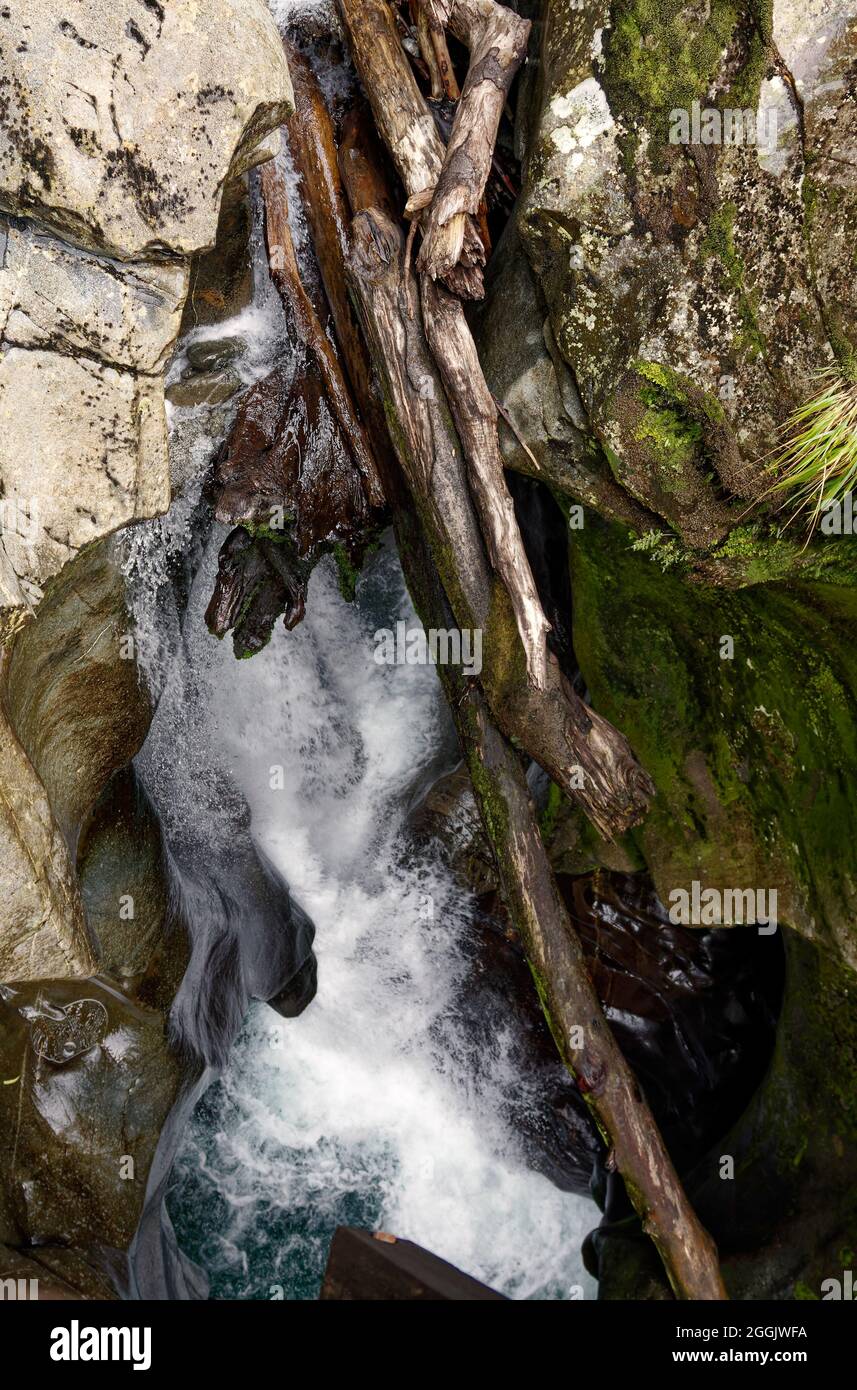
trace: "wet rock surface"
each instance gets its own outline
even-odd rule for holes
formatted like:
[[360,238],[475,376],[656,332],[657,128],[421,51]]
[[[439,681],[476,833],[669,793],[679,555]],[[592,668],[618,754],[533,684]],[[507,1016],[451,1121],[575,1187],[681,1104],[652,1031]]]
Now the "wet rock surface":
[[[766,1072],[773,1047],[782,989],[783,963],[772,971],[768,946],[754,934],[721,929],[702,931],[673,926],[645,875],[624,875],[601,871],[593,875],[558,878],[594,984],[614,1032],[643,1089],[680,1172],[687,1173],[740,1116]],[[484,1046],[491,1046],[492,1019],[511,1021],[515,1051],[528,1078],[528,1087],[508,1098],[509,1116],[532,1164],[564,1189],[588,1194],[604,1149],[577,1085],[560,1064],[522,952],[494,894],[480,897],[484,914],[475,927],[469,955],[472,974],[460,1000],[467,1028],[484,1034]]]
[[[119,6],[86,0],[65,17],[53,4],[9,2],[0,15],[0,47],[7,84],[0,155],[0,222],[0,479],[4,507],[0,540],[0,622],[12,633],[41,599],[46,583],[86,545],[140,518],[166,512],[171,498],[162,371],[176,339],[190,282],[190,257],[213,247],[221,230],[221,253],[194,261],[196,322],[207,321],[232,298],[247,294],[245,172],[278,148],[278,130],[292,106],[291,84],[279,34],[262,0]],[[208,387],[208,399],[232,395],[221,383]],[[209,279],[223,272],[217,292]]]

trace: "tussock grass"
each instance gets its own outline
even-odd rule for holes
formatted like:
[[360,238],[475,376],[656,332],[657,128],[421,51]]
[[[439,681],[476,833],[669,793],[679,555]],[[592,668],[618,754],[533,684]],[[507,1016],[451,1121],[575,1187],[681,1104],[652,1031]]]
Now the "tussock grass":
[[846,380],[835,367],[828,367],[817,375],[818,391],[805,403],[794,411],[784,426],[782,443],[774,450],[769,466],[776,476],[771,488],[773,494],[785,494],[780,505],[790,510],[789,522],[809,515],[809,535],[814,532],[825,504],[840,499],[857,486],[857,384]]

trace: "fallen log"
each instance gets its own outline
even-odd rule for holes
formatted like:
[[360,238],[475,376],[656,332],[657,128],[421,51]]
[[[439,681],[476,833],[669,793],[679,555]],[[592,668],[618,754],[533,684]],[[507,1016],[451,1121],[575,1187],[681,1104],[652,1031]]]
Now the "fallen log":
[[[353,217],[348,276],[374,362],[381,373],[388,418],[402,469],[383,463],[384,479],[409,588],[426,627],[481,621],[498,646],[482,677],[510,737],[520,738],[563,786],[562,763],[579,739],[587,756],[608,754],[597,779],[602,795],[578,797],[606,833],[640,812],[653,789],[621,735],[579,702],[554,661],[547,663],[548,686],[542,693],[521,681],[514,655],[517,634],[505,588],[490,570],[463,473],[460,447],[408,285],[402,232],[391,215],[382,179],[354,142],[339,158]],[[466,754],[479,806],[498,864],[503,891],[521,938],[560,1053],[590,1105],[647,1231],[655,1241],[678,1297],[725,1298],[715,1249],[688,1202],[646,1104],[602,1014],[541,840],[519,756],[500,732],[479,683],[450,665],[439,669]],[[610,783],[618,769],[624,793]],[[424,282],[424,299],[438,290]]]
[[[497,412],[479,365],[478,356],[458,299],[442,288],[424,290],[424,318],[430,345],[439,366],[468,465],[467,475],[493,566],[505,584],[510,597],[526,659],[527,680],[538,689],[544,689],[546,681],[548,623],[543,612],[514,513],[514,507],[505,481],[497,431]],[[398,43],[393,51],[382,44],[372,53],[363,46],[362,59],[364,84],[376,94],[372,106],[386,110],[380,92],[394,84],[404,91],[410,74]],[[432,128],[431,138],[416,111],[411,112],[411,128],[404,123],[409,118],[407,110],[398,112],[395,125],[387,115],[387,140],[407,138],[409,157],[430,164],[437,132]],[[408,199],[408,209],[415,214],[431,192],[426,188]],[[485,174],[489,167],[493,138]],[[449,266],[457,261],[457,251]]]
[[452,704],[481,813],[494,848],[503,895],[521,939],[542,1005],[561,1057],[574,1076],[608,1147],[608,1166],[619,1171],[644,1229],[656,1246],[677,1299],[720,1300],[728,1298],[721,1276],[716,1246],[691,1206],[639,1084],[619,1049],[591,983],[579,939],[573,929],[553,875],[537,823],[520,759],[497,729],[481,691],[471,683]]
[[[333,125],[318,81],[308,59],[290,44],[285,44],[295,97],[295,110],[287,124],[290,152],[303,185],[305,213],[348,384],[367,433],[374,462],[381,451],[390,451],[389,438],[379,400],[371,385],[371,369],[366,350],[347,291],[345,272],[350,214],[343,191]],[[383,507],[383,491],[375,468],[366,485],[370,506]],[[353,141],[368,139],[365,128],[359,125],[359,107],[348,125]],[[352,144],[355,159],[361,157]]]
[[321,324],[302,283],[289,224],[288,190],[283,172],[273,160],[261,167],[260,182],[265,212],[265,232],[270,272],[297,337],[320,375],[326,398],[344,441],[363,480],[368,500],[381,499],[383,495],[375,464],[362,423],[357,416],[335,351]]
[[422,306],[426,337],[445,386],[457,432],[467,459],[469,481],[492,566],[504,582],[515,613],[518,631],[526,654],[528,679],[538,689],[544,689],[547,679],[547,636],[550,626],[542,608],[505,479],[497,426],[498,412],[482,372],[477,352],[459,299],[425,275],[422,282]]
[[494,0],[456,0],[451,6],[448,23],[451,30],[470,50],[470,63],[431,205],[423,223],[424,238],[418,257],[417,267],[435,279],[448,277],[461,253],[463,242],[458,238],[466,215],[477,217],[491,169],[499,123],[511,84],[526,54],[531,23]]
[[502,579],[490,567],[468,487],[461,446],[452,422],[441,379],[427,346],[420,310],[406,284],[403,236],[397,224],[378,208],[358,212],[353,222],[349,278],[375,365],[381,375],[388,416],[394,420],[393,440],[458,625],[484,633],[482,683],[495,718],[508,737],[516,739],[566,793],[578,802],[601,833],[611,839],[642,818],[655,788],[636,761],[625,737],[581,701],[549,653],[543,690],[527,681],[525,659],[510,598]]
[[[383,0],[338,0],[350,38],[353,59],[371,105],[377,128],[390,152],[409,199],[416,206],[428,205],[443,167],[445,148],[430,110],[405,59],[390,6]],[[437,255],[452,266],[444,281],[461,298],[476,299],[483,296],[482,268],[485,262],[485,250],[474,218],[460,212],[439,229],[436,240]]]

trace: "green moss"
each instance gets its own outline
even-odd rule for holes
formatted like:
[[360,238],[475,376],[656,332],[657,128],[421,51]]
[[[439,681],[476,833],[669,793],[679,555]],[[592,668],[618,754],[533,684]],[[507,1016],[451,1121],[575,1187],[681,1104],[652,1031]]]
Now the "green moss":
[[794,1292],[793,1296],[795,1301],[819,1301],[819,1295],[812,1290],[804,1283],[798,1281],[794,1287]]
[[701,390],[691,381],[673,369],[661,363],[638,358],[632,365],[637,372],[656,387],[678,407],[693,411],[712,424],[723,424],[726,418],[722,404],[716,397],[707,392]]
[[[248,521],[242,523],[242,527],[255,538],[262,539],[267,539],[276,543],[284,543],[292,538],[285,529],[276,529],[265,523]],[[284,514],[284,526],[288,527],[295,519],[291,514]]]
[[675,473],[681,479],[688,464],[698,456],[703,437],[702,427],[672,405],[669,398],[658,386],[648,386],[640,390],[640,397],[646,408],[645,414],[635,430],[635,437],[639,440],[649,442],[654,448],[660,469]]
[[[763,1263],[773,1248],[786,1248],[810,1290],[845,1245],[853,1248],[857,1209],[853,1196],[857,1163],[857,992],[853,967],[857,913],[857,837],[854,830],[853,787],[857,778],[857,584],[841,584],[794,579],[734,590],[689,582],[674,570],[663,574],[644,551],[629,548],[626,531],[593,519],[570,546],[575,648],[596,709],[622,730],[657,786],[657,796],[644,823],[631,833],[662,897],[696,879],[706,886],[777,888],[780,932],[768,940],[785,944],[787,993],[774,1052],[763,1088],[716,1152],[734,1153],[740,1180],[727,1200],[716,1174],[703,1194],[715,1239],[728,1236],[738,1223],[754,1249],[766,1249],[755,1277],[771,1278]],[[767,540],[775,551],[779,542],[761,528],[744,528],[728,542],[736,563],[761,562]],[[803,1248],[809,1231],[833,1233],[824,1249]],[[720,659],[723,634],[734,638],[734,659]],[[747,1280],[739,1261],[732,1274]]]
[[738,25],[740,8],[735,0],[711,0],[707,17],[701,23],[681,0],[616,0],[611,11],[612,26],[605,39],[605,84],[612,101],[632,122],[647,126],[660,143],[667,143],[669,132],[669,112],[674,109],[689,109],[693,100],[701,100],[719,71],[723,49],[728,45]]
[[350,603],[354,601],[356,594],[356,587],[360,570],[353,565],[345,548],[341,543],[335,543],[332,548],[332,553],[336,564],[339,590],[344,600]]
[[562,791],[555,783],[551,782],[549,786],[547,800],[539,818],[540,830],[544,841],[548,845],[555,832],[559,816],[566,799]]
[[[770,63],[773,0],[711,0],[707,7],[690,10],[682,0],[615,0],[611,10],[611,26],[605,38],[605,84],[613,109],[619,111],[632,127],[643,126],[651,132],[656,146],[668,143],[671,111],[689,111],[693,101],[743,108],[756,108],[760,86]],[[721,69],[725,49],[737,50],[740,61],[731,85],[709,99]]]

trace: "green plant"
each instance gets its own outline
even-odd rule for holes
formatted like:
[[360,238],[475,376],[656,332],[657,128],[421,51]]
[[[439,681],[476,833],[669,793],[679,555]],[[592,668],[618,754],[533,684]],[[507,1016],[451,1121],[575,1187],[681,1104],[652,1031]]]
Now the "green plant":
[[791,521],[811,508],[810,535],[814,531],[824,504],[840,499],[853,488],[857,479],[857,384],[844,379],[836,367],[828,367],[818,374],[819,391],[812,398],[793,412],[784,426],[782,443],[775,450],[770,467],[777,476],[771,491],[789,493],[781,505],[792,507]]

